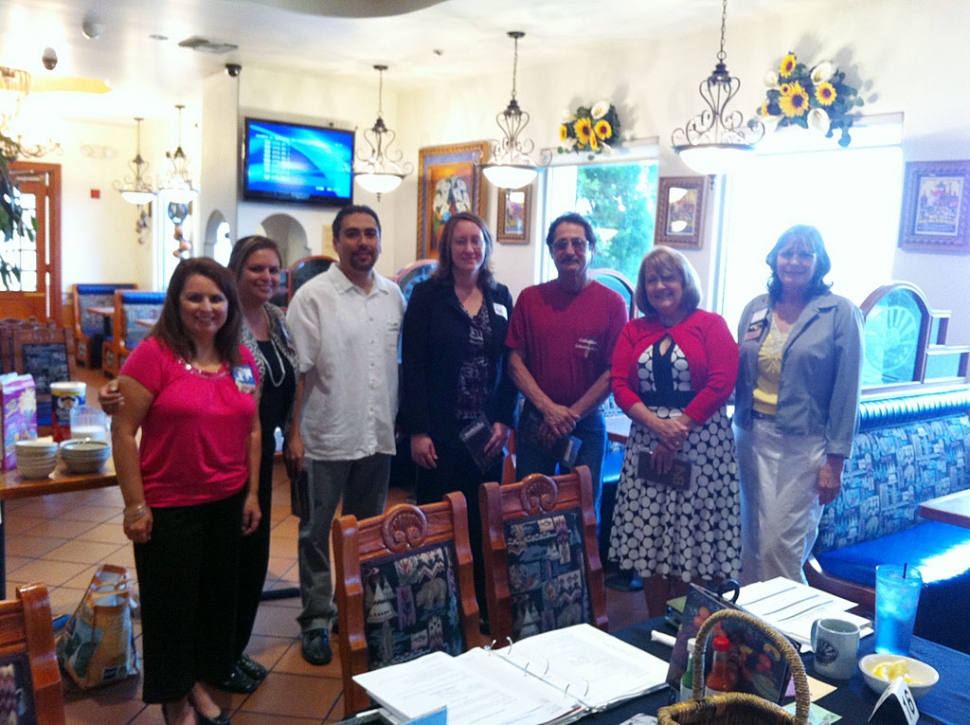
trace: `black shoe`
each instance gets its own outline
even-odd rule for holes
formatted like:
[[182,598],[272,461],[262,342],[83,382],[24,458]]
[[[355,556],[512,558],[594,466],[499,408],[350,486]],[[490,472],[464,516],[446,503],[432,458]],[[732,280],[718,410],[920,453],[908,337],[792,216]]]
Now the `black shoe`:
[[236,664],[236,669],[255,681],[260,682],[268,676],[268,671],[263,665],[243,653]]
[[242,694],[250,694],[258,688],[259,682],[249,676],[237,665],[228,678],[220,682],[210,682],[210,684],[219,689],[224,691]]
[[206,716],[197,708],[195,708],[197,725],[230,725],[231,722],[229,717],[224,711],[220,711],[219,715],[211,718]]
[[305,632],[301,634],[301,652],[304,659],[309,663],[315,665],[325,665],[330,663],[332,659],[332,653],[327,629],[316,629]]

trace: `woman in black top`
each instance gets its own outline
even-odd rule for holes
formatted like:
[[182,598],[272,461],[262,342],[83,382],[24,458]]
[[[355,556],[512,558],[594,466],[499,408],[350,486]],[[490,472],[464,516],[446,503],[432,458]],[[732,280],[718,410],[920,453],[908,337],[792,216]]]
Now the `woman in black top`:
[[[517,390],[507,372],[507,353],[504,342],[513,305],[508,288],[496,282],[488,266],[494,243],[485,223],[474,214],[464,212],[453,215],[443,228],[437,267],[431,278],[415,286],[404,318],[402,344],[403,384],[399,423],[410,436],[412,458],[418,467],[417,499],[419,504],[439,501],[446,492],[461,491],[467,499],[470,539],[474,553],[476,593],[481,611],[485,611],[484,569],[481,553],[481,524],[477,492],[482,482],[501,480],[504,448],[514,419]],[[466,444],[462,438],[475,429],[480,435]]]

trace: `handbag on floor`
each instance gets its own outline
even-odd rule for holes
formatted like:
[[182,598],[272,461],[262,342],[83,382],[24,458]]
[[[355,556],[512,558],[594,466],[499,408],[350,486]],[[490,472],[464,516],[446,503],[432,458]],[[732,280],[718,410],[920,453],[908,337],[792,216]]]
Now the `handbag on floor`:
[[104,564],[99,567],[77,609],[68,622],[57,646],[58,662],[79,687],[86,689],[122,680],[139,672],[138,654],[134,642],[132,608],[137,605],[132,578],[126,568]]

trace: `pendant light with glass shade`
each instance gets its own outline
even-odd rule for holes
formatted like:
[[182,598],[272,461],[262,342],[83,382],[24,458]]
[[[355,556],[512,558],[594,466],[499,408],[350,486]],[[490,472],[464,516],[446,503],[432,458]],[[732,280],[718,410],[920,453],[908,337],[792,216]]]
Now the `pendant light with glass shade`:
[[185,106],[180,104],[175,106],[178,111],[178,144],[175,152],[166,152],[166,156],[172,164],[172,171],[161,180],[160,191],[165,191],[167,200],[171,203],[187,204],[194,200],[200,191],[194,187],[189,169],[189,160],[182,147],[182,112]]
[[516,189],[530,184],[536,177],[538,172],[537,165],[529,155],[535,146],[531,139],[524,142],[519,139],[521,132],[529,124],[530,116],[527,112],[522,111],[516,99],[516,81],[518,57],[518,42],[526,33],[519,31],[510,31],[507,35],[514,40],[514,57],[511,100],[505,110],[496,115],[496,121],[503,133],[503,139],[491,141],[491,160],[482,166],[483,173],[488,181],[499,188]]
[[402,166],[403,153],[399,150],[390,151],[390,147],[396,137],[396,133],[387,127],[383,119],[382,103],[383,81],[383,72],[388,69],[387,65],[373,65],[379,74],[378,115],[374,125],[363,132],[362,136],[370,147],[370,153],[364,155],[358,154],[358,162],[355,166],[354,176],[356,181],[364,190],[376,194],[379,202],[382,193],[387,193],[396,189],[407,175],[413,172],[414,168],[410,162],[405,162]]
[[755,119],[745,124],[741,111],[727,112],[727,106],[740,89],[740,79],[730,76],[725,63],[725,35],[727,0],[722,0],[720,47],[717,57],[718,61],[712,75],[700,83],[699,91],[708,108],[687,122],[684,128],[678,128],[672,134],[673,149],[687,165],[699,173],[709,175],[729,173],[751,153],[764,134],[764,125]]
[[126,177],[121,181],[115,181],[113,185],[116,190],[120,192],[123,199],[127,202],[138,205],[151,203],[155,198],[156,190],[146,175],[149,164],[143,158],[140,151],[140,140],[141,124],[144,119],[140,117],[135,117],[137,128],[136,155],[128,164],[134,175],[133,177]]

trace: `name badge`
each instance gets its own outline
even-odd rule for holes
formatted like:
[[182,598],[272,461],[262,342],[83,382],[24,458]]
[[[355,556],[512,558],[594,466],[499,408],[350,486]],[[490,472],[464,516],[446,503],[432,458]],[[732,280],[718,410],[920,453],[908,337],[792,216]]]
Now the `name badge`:
[[493,309],[496,314],[506,320],[508,320],[508,312],[506,306],[503,304],[495,302],[497,303],[493,303]]
[[752,315],[751,320],[742,341],[749,341],[759,339],[766,328],[768,324],[767,314],[769,309],[767,307],[756,311]]
[[233,380],[236,384],[239,391],[244,394],[254,394],[256,389],[255,374],[250,365],[240,365],[233,368],[232,373]]

